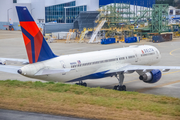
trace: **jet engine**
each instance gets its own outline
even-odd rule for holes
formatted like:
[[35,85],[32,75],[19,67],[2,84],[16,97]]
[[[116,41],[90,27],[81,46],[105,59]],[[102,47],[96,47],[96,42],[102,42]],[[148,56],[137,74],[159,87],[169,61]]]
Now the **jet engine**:
[[155,83],[159,81],[162,75],[161,71],[157,69],[155,69],[150,72],[145,73],[141,75],[140,75],[139,79],[142,80],[147,83]]

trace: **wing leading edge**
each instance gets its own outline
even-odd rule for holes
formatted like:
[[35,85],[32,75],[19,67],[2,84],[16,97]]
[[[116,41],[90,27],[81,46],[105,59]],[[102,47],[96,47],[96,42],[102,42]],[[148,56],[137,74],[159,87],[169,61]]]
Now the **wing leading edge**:
[[129,71],[145,71],[143,72],[150,71],[156,69],[163,70],[161,71],[166,72],[172,69],[176,69],[180,70],[180,67],[178,66],[179,67],[175,66],[148,66],[134,65],[126,65],[126,66],[116,69],[112,69],[108,72],[106,74],[112,73],[125,72],[125,73]]

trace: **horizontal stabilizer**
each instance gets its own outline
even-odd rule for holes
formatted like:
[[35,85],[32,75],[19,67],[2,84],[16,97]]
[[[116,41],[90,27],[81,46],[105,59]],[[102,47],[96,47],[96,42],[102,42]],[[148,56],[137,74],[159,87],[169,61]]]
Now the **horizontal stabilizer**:
[[4,65],[0,65],[0,71],[9,73],[18,74],[17,71],[22,67],[20,66],[14,66]]
[[19,62],[23,64],[29,64],[29,60],[25,59],[21,59],[11,58],[0,58],[0,63],[5,64],[6,62],[6,61]]

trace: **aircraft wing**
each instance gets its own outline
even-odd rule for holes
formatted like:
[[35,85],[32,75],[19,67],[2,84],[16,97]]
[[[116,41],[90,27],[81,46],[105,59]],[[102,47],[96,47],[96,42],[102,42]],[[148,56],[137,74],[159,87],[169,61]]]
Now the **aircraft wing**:
[[0,65],[0,71],[9,73],[18,74],[17,71],[22,67],[20,66],[14,66],[4,65]]
[[150,71],[156,69],[163,70],[161,71],[166,72],[172,69],[179,69],[180,71],[180,66],[149,66],[135,65],[126,65],[126,66],[116,69],[112,69],[106,73],[112,73],[123,72],[127,73],[131,71],[145,71],[143,72]]
[[5,65],[6,63],[6,61],[21,62],[19,63],[25,64],[29,64],[29,60],[25,59],[21,59],[9,58],[0,58],[0,64],[1,64]]

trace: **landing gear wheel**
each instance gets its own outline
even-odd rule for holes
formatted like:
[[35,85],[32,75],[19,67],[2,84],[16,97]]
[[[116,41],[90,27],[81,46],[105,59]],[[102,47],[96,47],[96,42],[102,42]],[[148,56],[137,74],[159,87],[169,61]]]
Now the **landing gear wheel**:
[[114,86],[114,88],[112,89],[117,90],[117,87],[119,86]]
[[87,82],[86,84],[84,81],[83,86],[87,87]]
[[114,90],[122,91],[126,91],[126,86],[125,85],[121,86],[117,85],[118,86],[114,86]]
[[87,83],[81,81],[78,83],[75,84],[78,85],[82,86],[87,87]]
[[122,87],[123,91],[126,91],[126,86],[124,84]]

